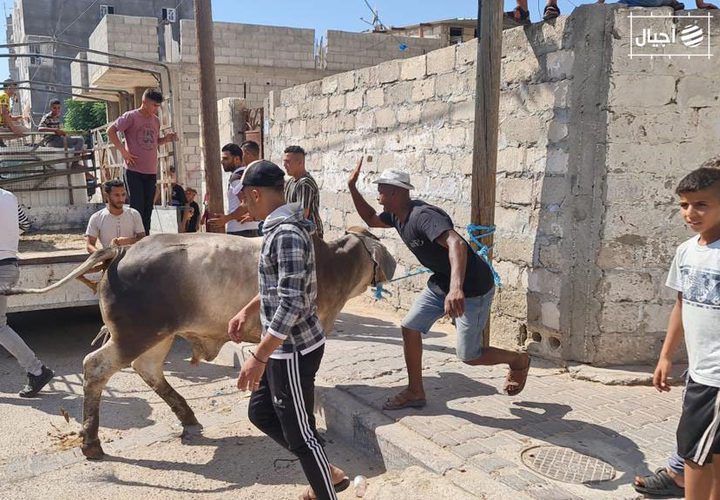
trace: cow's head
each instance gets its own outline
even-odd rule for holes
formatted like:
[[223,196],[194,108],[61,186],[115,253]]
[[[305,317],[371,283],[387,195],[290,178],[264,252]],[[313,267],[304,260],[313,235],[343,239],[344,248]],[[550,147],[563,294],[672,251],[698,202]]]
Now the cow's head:
[[355,235],[359,238],[371,256],[375,264],[375,268],[374,283],[379,283],[386,282],[392,279],[396,268],[396,261],[377,237],[366,228],[361,226],[354,226],[347,229],[346,233]]

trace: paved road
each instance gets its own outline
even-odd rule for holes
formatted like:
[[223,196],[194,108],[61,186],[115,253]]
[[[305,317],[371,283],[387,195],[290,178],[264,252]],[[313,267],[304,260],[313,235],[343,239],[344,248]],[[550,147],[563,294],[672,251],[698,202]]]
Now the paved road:
[[[97,314],[90,312],[47,312],[12,316],[11,323],[24,335],[40,357],[56,371],[57,377],[38,399],[24,400],[15,395],[24,380],[15,361],[4,353],[0,366],[0,434],[3,444],[0,448],[0,481],[3,499],[152,498],[225,498],[271,500],[294,499],[305,489],[303,472],[291,455],[256,430],[246,419],[248,398],[235,390],[236,370],[231,367],[205,363],[195,368],[189,364],[190,351],[183,341],[177,342],[167,361],[168,380],[186,397],[204,426],[203,430],[183,436],[170,409],[130,370],[123,370],[111,379],[102,403],[100,436],[109,458],[100,462],[87,462],[78,449],[81,412],[81,362],[100,325]],[[368,499],[439,498],[473,498],[442,477],[417,467],[388,472],[380,462],[328,435],[329,458],[352,475],[361,474],[369,478]],[[340,499],[356,498],[349,489]],[[69,422],[62,415],[63,410],[68,413]]]

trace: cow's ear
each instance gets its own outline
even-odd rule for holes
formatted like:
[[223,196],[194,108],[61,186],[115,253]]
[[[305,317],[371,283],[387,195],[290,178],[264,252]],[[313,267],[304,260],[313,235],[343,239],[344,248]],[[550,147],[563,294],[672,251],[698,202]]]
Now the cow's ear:
[[389,281],[393,278],[396,267],[396,261],[381,242],[375,239],[363,238],[363,241],[368,249],[376,265],[374,278],[376,283],[381,283]]

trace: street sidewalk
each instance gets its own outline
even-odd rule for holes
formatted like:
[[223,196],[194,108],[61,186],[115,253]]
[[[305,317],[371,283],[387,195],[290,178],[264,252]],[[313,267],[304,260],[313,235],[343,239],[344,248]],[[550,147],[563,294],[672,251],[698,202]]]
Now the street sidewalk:
[[[525,390],[520,396],[510,397],[501,393],[507,369],[500,367],[471,367],[459,362],[454,356],[454,330],[451,325],[438,325],[425,339],[423,365],[428,405],[424,408],[390,412],[381,410],[383,401],[403,387],[406,381],[398,314],[388,313],[364,298],[350,302],[337,321],[335,332],[330,336],[317,382],[321,411],[330,430],[372,453],[381,454],[388,469],[422,465],[448,478],[458,486],[480,498],[532,498],[555,499],[584,498],[640,498],[630,484],[636,474],[647,474],[664,463],[674,447],[674,436],[681,405],[681,387],[676,387],[668,394],[659,394],[652,387],[609,385],[573,378],[567,371],[535,358]],[[593,484],[571,484],[547,478],[522,465],[521,452],[538,444],[565,447],[578,453],[601,459],[617,469],[614,479]],[[605,370],[600,379],[613,381],[613,370]],[[562,467],[573,468],[579,464],[567,463]]]

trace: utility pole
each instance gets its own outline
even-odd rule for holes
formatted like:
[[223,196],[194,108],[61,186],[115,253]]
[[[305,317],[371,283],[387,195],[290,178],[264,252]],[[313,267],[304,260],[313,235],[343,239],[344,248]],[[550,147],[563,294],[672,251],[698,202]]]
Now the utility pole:
[[[200,117],[206,191],[208,195],[208,210],[214,214],[220,214],[224,212],[222,181],[220,166],[220,145],[218,123],[213,31],[212,10],[212,0],[194,0],[194,7],[199,67],[200,75]],[[222,228],[214,228],[208,225],[208,230],[222,232]]]
[[[471,223],[493,227],[494,223],[499,114],[499,95],[502,43],[502,28],[503,2],[499,0],[478,0],[477,43],[475,110],[471,199]],[[489,345],[489,322],[484,337],[485,346]],[[492,235],[483,239],[486,246],[491,246],[493,241]]]

